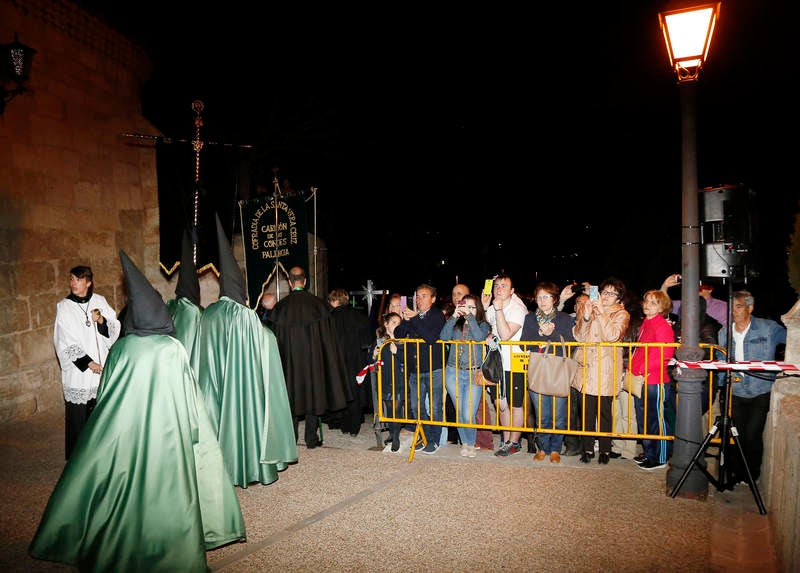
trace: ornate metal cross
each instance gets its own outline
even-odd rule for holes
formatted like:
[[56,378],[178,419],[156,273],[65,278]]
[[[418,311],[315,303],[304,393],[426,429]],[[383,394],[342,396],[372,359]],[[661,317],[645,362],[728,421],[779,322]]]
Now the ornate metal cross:
[[367,285],[362,287],[363,290],[359,291],[351,291],[350,294],[353,295],[363,295],[363,297],[366,301],[368,313],[368,316],[371,315],[371,310],[373,298],[379,295],[389,294],[389,290],[375,290],[372,280],[367,280]]

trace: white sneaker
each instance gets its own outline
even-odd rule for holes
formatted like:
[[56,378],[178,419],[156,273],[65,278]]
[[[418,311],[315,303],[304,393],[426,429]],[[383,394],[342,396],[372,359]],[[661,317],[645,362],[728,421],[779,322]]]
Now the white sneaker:
[[460,450],[460,455],[463,457],[469,457],[469,446],[463,444]]
[[468,448],[467,457],[470,458],[474,458],[477,456],[477,452],[474,446],[465,446]]

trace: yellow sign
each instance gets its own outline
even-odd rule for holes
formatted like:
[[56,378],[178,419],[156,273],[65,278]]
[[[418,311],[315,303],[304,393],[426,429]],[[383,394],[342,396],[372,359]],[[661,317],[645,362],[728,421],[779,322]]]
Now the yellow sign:
[[511,371],[518,373],[526,373],[529,359],[529,352],[511,352]]

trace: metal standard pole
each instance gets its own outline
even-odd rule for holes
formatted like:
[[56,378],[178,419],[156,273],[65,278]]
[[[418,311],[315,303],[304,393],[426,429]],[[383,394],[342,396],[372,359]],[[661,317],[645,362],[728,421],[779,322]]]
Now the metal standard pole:
[[[700,238],[698,218],[698,201],[695,98],[696,94],[696,81],[679,83],[681,109],[682,153],[682,276],[681,305],[681,346],[677,349],[676,357],[679,361],[694,362],[704,359],[704,352],[699,346],[699,250]],[[678,398],[674,446],[667,478],[668,492],[675,486],[691,462],[694,453],[703,441],[701,402],[702,384],[708,374],[703,370],[686,368],[677,370]],[[680,492],[682,498],[704,498],[708,495],[708,480],[701,470],[695,467],[688,475]]]

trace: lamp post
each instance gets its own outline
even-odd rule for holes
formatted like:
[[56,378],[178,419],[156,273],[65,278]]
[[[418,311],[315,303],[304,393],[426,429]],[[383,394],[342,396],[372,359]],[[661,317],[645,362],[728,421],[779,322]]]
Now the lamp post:
[[[666,44],[671,66],[677,77],[679,87],[681,108],[682,217],[682,234],[681,346],[677,349],[676,357],[679,361],[694,362],[704,359],[704,352],[699,346],[699,258],[700,236],[698,213],[695,93],[699,73],[707,58],[711,40],[719,14],[721,2],[689,3],[685,2],[672,2],[665,11],[659,13],[659,22]],[[667,476],[667,492],[677,483],[689,465],[703,438],[701,403],[702,383],[708,374],[703,369],[679,369],[676,377],[678,384],[678,404],[673,452]],[[681,489],[682,497],[705,499],[708,491],[708,480],[700,468],[695,467],[686,478]]]

